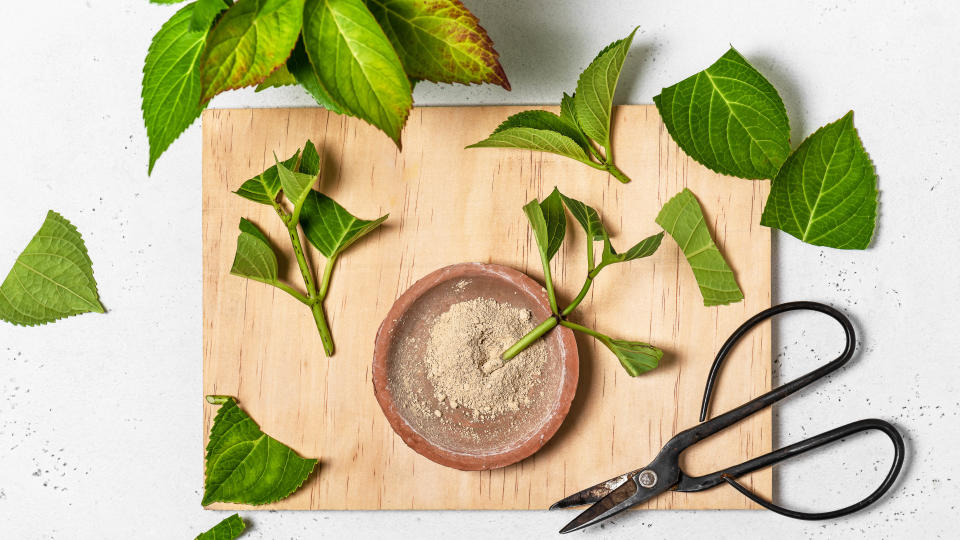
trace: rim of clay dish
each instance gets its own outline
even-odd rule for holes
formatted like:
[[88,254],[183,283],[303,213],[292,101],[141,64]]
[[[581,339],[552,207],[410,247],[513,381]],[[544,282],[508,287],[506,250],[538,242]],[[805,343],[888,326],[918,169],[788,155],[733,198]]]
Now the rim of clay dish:
[[550,311],[548,296],[542,286],[524,273],[502,265],[481,263],[460,263],[441,268],[418,280],[399,297],[389,311],[377,332],[372,369],[372,376],[375,396],[392,428],[410,448],[431,460],[442,465],[462,470],[484,470],[504,467],[518,462],[532,455],[545,445],[557,431],[569,412],[576,390],[579,373],[579,357],[574,333],[566,327],[557,326],[552,332],[558,334],[561,341],[562,359],[561,390],[550,414],[537,431],[523,441],[498,453],[473,454],[451,451],[435,445],[416,432],[403,417],[388,387],[387,361],[392,342],[393,330],[406,312],[423,294],[437,285],[453,279],[482,276],[495,278],[513,287]]

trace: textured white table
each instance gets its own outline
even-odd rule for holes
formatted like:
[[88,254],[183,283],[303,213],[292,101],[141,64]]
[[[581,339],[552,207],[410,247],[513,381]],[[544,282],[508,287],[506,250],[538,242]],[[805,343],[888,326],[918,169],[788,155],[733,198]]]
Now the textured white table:
[[[805,523],[762,512],[649,512],[628,514],[583,533],[592,538],[754,537],[813,538],[954,538],[960,479],[956,448],[960,441],[960,333],[956,308],[960,254],[956,237],[960,68],[959,5],[953,2],[630,2],[469,2],[495,41],[513,88],[417,86],[417,104],[555,104],[600,47],[640,25],[616,101],[648,104],[659,89],[709,65],[732,43],[774,82],[787,104],[795,141],[854,108],[856,124],[881,178],[880,226],[871,250],[846,252],[807,246],[782,233],[774,234],[775,300],[824,300],[849,312],[859,324],[862,351],[846,369],[778,408],[777,439],[786,443],[856,419],[875,416],[897,423],[909,444],[907,466],[891,494],[867,512],[837,521]],[[60,211],[81,229],[89,248],[107,315],[84,315],[32,330],[0,324],[0,538],[191,538],[227,514],[202,510],[201,426],[200,131],[196,124],[162,157],[152,177],[146,176],[147,146],[139,109],[140,71],[150,37],[174,9],[139,0],[1,3],[0,10],[0,119],[0,186],[0,272],[5,273],[51,207]],[[550,537],[573,513],[518,512],[248,512],[252,529],[244,538],[426,538]],[[778,500],[809,510],[838,507],[869,492],[889,466],[889,445],[881,436],[865,435],[778,470]],[[798,375],[839,350],[833,341],[805,341],[802,332],[783,330],[775,343],[780,380]],[[297,88],[256,93],[247,89],[215,98],[214,107],[311,106],[311,100]],[[803,316],[785,322],[807,324],[835,339],[840,333]]]

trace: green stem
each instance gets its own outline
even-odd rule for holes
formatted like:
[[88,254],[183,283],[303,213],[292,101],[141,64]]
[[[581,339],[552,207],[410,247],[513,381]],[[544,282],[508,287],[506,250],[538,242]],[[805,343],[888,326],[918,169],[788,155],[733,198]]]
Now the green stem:
[[622,183],[628,183],[632,180],[622,172],[612,161],[608,160],[605,164],[604,169]]
[[269,283],[293,296],[296,299],[305,304],[309,305],[311,304],[311,300],[292,287],[278,280],[274,282],[269,282]]
[[321,302],[326,298],[330,283],[332,274],[335,264],[337,255],[335,254],[326,261],[318,295]]
[[559,311],[556,296],[553,285],[552,275],[549,261],[545,252],[541,250],[540,252],[542,267],[543,265],[545,286],[547,291],[552,313],[556,314]]
[[513,358],[550,330],[554,328],[558,323],[558,319],[553,316],[545,320],[532,330],[525,335],[518,341],[503,353],[502,358],[504,362],[508,361]]
[[324,309],[321,302],[318,298],[311,306],[311,311],[315,320],[318,331],[320,335],[323,346],[326,356],[331,357],[334,352],[334,342],[326,318]]
[[605,335],[586,327],[570,321],[566,320],[561,320],[559,324],[573,330],[582,332],[592,336],[596,338],[605,343],[611,339]]
[[594,278],[588,275],[580,291],[573,301],[560,313],[561,317],[565,317],[572,313],[585,297],[591,286]]

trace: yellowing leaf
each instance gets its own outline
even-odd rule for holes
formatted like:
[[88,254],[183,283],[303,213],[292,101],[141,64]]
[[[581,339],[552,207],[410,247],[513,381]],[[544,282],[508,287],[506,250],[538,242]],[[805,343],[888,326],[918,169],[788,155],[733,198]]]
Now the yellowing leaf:
[[222,17],[210,32],[200,63],[202,86],[201,102],[205,102],[221,92],[260,83],[288,58],[296,42],[300,29],[303,10],[303,0],[238,0]]
[[493,43],[474,15],[458,0],[413,1],[409,0],[367,0],[367,5],[397,52],[407,74],[416,79],[449,83],[493,83],[510,91],[510,85],[499,61],[499,55],[493,47]]
[[307,55],[314,69],[318,85],[344,113],[361,118],[382,130],[400,146],[400,133],[412,106],[411,86],[400,60],[380,26],[361,0],[306,0],[303,24],[303,41]]
[[12,269],[0,287],[0,319],[19,325],[28,326],[41,325],[74,315],[89,312],[103,313],[104,309],[100,303],[89,257],[81,235],[73,225],[59,214],[50,210],[42,226],[17,259]]

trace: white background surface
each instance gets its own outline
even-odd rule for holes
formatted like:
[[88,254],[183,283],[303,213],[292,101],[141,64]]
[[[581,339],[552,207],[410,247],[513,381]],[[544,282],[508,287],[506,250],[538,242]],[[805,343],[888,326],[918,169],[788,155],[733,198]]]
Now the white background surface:
[[[866,512],[837,521],[806,523],[763,512],[637,512],[582,533],[589,538],[746,537],[819,538],[954,538],[960,479],[958,462],[960,386],[956,218],[958,153],[960,6],[953,2],[860,1],[856,2],[488,2],[468,1],[494,40],[514,89],[418,85],[414,98],[417,104],[554,104],[601,47],[640,25],[617,95],[618,103],[649,103],[658,90],[708,66],[732,43],[777,86],[787,105],[795,141],[855,108],[855,122],[880,175],[880,225],[872,247],[864,252],[845,252],[804,245],[783,233],[774,233],[775,301],[814,299],[845,309],[859,324],[862,352],[841,372],[778,408],[777,440],[787,443],[856,419],[874,416],[895,422],[905,434],[910,452],[902,477],[889,496]],[[145,1],[0,2],[0,161],[5,165],[0,177],[0,273],[5,273],[51,207],[68,217],[85,236],[108,315],[82,315],[46,327],[23,329],[0,323],[0,538],[191,538],[228,514],[202,510],[201,353],[200,133],[197,123],[162,157],[152,177],[146,177],[147,145],[139,108],[141,66],[151,36],[175,10]],[[252,529],[244,538],[428,538],[551,537],[574,513],[509,512],[247,512]],[[868,434],[778,470],[778,500],[806,509],[830,509],[858,499],[878,483],[889,463],[889,443]],[[800,374],[837,351],[837,332],[813,322],[806,332],[783,330],[775,344],[780,379]],[[311,100],[297,87],[258,93],[246,89],[215,98],[213,107],[311,106]],[[802,317],[784,321],[804,325],[812,320]]]

